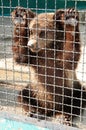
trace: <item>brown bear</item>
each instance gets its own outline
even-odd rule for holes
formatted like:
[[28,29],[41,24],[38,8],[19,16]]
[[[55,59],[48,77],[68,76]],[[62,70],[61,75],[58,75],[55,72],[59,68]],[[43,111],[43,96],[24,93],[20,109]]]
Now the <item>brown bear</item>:
[[[19,101],[23,103],[23,106],[25,110],[30,112],[31,113],[37,113],[42,115],[58,117],[60,113],[60,115],[67,118],[71,116],[76,116],[81,113],[80,112],[81,110],[80,106],[82,103],[82,106],[86,104],[85,100],[86,98],[86,92],[85,90],[77,79],[75,71],[76,68],[80,57],[80,42],[79,21],[79,15],[77,11],[73,9],[69,9],[65,10],[58,10],[54,13],[43,13],[36,15],[34,15],[34,18],[30,17],[26,18],[28,19],[28,27],[29,33],[27,34],[28,38],[28,44],[27,42],[28,50],[28,64],[30,67],[30,80],[28,85],[22,90],[20,92],[18,97]],[[84,100],[80,101],[82,97]]]

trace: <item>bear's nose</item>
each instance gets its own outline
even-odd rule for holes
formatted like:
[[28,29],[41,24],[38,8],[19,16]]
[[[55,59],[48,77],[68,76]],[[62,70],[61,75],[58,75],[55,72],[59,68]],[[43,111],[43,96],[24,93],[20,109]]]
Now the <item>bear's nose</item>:
[[34,48],[34,46],[35,45],[31,44],[27,46],[30,48]]
[[33,48],[32,49],[34,48],[35,40],[31,40],[27,42],[29,43],[27,44],[29,48]]

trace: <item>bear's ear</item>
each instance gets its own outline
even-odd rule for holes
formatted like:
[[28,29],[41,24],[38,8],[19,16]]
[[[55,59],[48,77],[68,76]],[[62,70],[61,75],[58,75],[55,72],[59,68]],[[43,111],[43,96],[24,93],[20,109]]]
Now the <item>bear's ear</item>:
[[63,30],[64,26],[64,11],[62,10],[57,10],[54,15],[53,18],[55,23],[56,29]]
[[29,9],[25,11],[27,12],[27,19],[29,23],[36,15],[36,14]]
[[63,20],[62,19],[62,14],[64,14],[64,11],[62,10],[57,10],[54,15],[54,19],[57,21]]
[[30,23],[32,20],[36,15],[36,14],[29,9],[26,10],[27,14],[27,28],[28,26],[27,32],[28,36],[30,36],[30,32],[29,27]]

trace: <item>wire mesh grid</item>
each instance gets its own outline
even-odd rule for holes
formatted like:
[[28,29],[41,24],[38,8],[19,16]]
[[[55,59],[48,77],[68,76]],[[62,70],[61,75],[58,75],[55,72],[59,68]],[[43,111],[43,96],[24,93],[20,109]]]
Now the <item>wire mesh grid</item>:
[[[0,113],[7,116],[6,117],[18,119],[22,120],[27,119],[27,123],[28,122],[34,122],[33,119],[36,120],[36,119],[40,120],[49,121],[55,125],[59,123],[82,128],[85,129],[86,125],[86,109],[84,106],[86,103],[86,92],[85,88],[86,83],[85,74],[86,73],[85,66],[85,58],[86,48],[85,43],[86,39],[85,34],[86,36],[86,13],[85,9],[81,10],[78,9],[78,0],[73,2],[73,9],[68,8],[68,0],[64,0],[64,6],[62,5],[60,10],[58,10],[58,2],[63,2],[55,0],[50,4],[48,0],[41,1],[37,0],[31,5],[31,1],[27,0],[24,4],[21,0],[16,1],[16,4],[12,1],[5,3],[1,0],[0,5],[0,74]],[[28,121],[29,117],[31,117],[29,121]],[[82,113],[83,109],[85,111]]]

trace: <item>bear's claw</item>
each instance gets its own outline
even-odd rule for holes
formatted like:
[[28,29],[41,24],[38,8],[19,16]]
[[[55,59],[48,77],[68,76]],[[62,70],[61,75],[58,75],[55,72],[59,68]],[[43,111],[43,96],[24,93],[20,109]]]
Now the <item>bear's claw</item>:
[[74,9],[68,9],[65,14],[65,23],[70,25],[73,26],[77,26],[77,25],[79,18],[77,11]]

